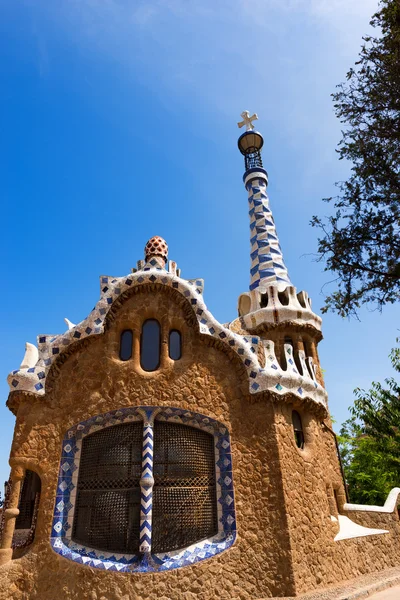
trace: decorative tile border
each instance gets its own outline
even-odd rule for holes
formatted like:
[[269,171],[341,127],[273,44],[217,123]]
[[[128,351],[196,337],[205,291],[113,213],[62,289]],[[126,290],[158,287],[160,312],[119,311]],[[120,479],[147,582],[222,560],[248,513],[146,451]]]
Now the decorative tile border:
[[[229,432],[223,424],[206,416],[177,408],[153,407],[130,407],[96,416],[78,424],[68,430],[62,444],[62,452],[57,487],[51,538],[51,546],[56,553],[75,562],[104,570],[126,572],[147,572],[168,570],[190,565],[218,554],[231,547],[236,538],[236,523],[234,499],[231,450]],[[145,500],[142,494],[140,542],[142,556],[128,555],[99,551],[74,542],[71,538],[76,498],[80,456],[83,438],[91,433],[103,428],[132,421],[143,421],[144,427],[141,488],[142,492],[152,486],[142,485],[147,477],[152,480],[152,430],[155,417],[162,421],[180,423],[203,430],[213,435],[215,448],[218,527],[218,533],[212,537],[194,544],[184,549],[162,554],[151,554],[151,520],[148,509],[150,498],[147,491]]]
[[[185,280],[180,278],[176,274],[146,263],[143,269],[125,277],[115,278],[104,276],[100,277],[101,291],[100,300],[87,318],[60,335],[40,335],[38,339],[39,361],[30,368],[21,368],[14,371],[8,377],[10,391],[25,391],[39,395],[44,395],[47,374],[54,361],[74,343],[90,336],[102,334],[104,330],[104,323],[108,312],[119,296],[132,287],[155,283],[170,287],[180,293],[190,304],[199,325],[200,333],[211,337],[228,346],[238,357],[244,366],[248,376],[249,392],[252,394],[267,390],[283,395],[290,392],[299,397],[306,397],[327,407],[327,392],[307,374],[303,375],[287,371],[270,369],[268,363],[263,368],[259,363],[257,349],[261,342],[259,337],[248,335],[244,336],[235,333],[217,321],[206,307],[202,294],[204,282],[200,279],[194,280]],[[299,386],[303,389],[303,394],[298,393]]]

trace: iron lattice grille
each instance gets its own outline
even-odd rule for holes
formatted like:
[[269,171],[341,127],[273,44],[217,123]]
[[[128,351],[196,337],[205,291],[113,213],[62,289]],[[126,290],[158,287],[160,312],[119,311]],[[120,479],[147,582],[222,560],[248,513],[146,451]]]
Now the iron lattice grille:
[[142,454],[143,422],[135,422],[127,424],[115,425],[89,435],[83,439],[77,490],[77,496],[72,535],[74,541],[97,549],[114,552],[136,554],[139,550],[140,500],[140,485]]
[[18,508],[19,508],[19,514],[16,519],[15,529],[30,530],[32,523],[34,514],[34,510],[37,494],[40,494],[41,488],[41,481],[39,476],[34,471],[26,470],[22,485],[21,490]]
[[159,553],[185,548],[191,544],[216,534],[218,530],[217,514],[214,439],[211,434],[189,426],[155,420],[154,430],[154,476],[152,524],[152,552]]

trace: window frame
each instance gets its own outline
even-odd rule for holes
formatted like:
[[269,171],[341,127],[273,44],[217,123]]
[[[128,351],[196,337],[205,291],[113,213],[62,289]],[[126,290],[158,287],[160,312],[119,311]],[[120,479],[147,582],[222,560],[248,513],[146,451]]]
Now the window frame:
[[[149,318],[142,322],[140,336],[139,359],[140,366],[143,371],[147,373],[151,373],[156,371],[160,368],[161,364],[161,348],[162,332],[162,328],[161,324],[159,320],[155,318]],[[156,366],[150,369],[144,367],[142,358],[142,354],[144,345],[144,329],[147,324],[152,322],[156,323],[158,327],[158,345],[157,349],[158,355],[158,360]]]
[[[169,331],[168,338],[168,355],[171,360],[176,361],[180,360],[182,357],[182,335],[181,331],[175,328],[174,328]],[[171,335],[175,333],[179,335],[179,357],[174,359],[171,355]]]
[[[225,425],[204,415],[182,409],[169,407],[130,407],[95,416],[68,429],[62,444],[60,467],[52,526],[51,545],[54,551],[67,559],[96,568],[125,572],[139,571],[144,572],[169,570],[190,565],[223,552],[232,546],[236,538],[236,522],[232,470],[232,461],[229,431]],[[218,522],[218,532],[210,538],[196,542],[186,548],[158,554],[149,555],[145,552],[139,555],[119,554],[97,550],[72,541],[72,528],[74,517],[82,442],[87,435],[102,428],[124,423],[144,420],[144,440],[152,419],[156,416],[157,420],[183,424],[203,430],[213,435],[214,440],[217,518]],[[145,464],[145,454],[143,460]]]
[[[129,328],[125,328],[120,332],[119,341],[119,359],[124,362],[131,360],[133,355],[133,343],[134,339],[133,330]],[[122,355],[123,342],[122,341],[124,336],[129,333],[130,335],[131,340],[130,347],[130,353],[128,357],[124,358]]]
[[[299,411],[294,409],[292,412],[292,425],[296,447],[301,451],[305,449],[305,445],[306,441],[305,438],[303,420]],[[296,427],[294,415],[296,415],[296,421],[298,416],[301,428]]]

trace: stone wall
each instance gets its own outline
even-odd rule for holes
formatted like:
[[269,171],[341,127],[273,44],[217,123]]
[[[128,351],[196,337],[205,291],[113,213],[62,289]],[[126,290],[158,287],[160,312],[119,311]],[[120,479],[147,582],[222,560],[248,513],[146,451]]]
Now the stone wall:
[[[322,587],[363,574],[399,564],[398,551],[400,539],[400,526],[397,511],[392,514],[359,512],[351,511],[344,513],[345,493],[334,438],[327,428],[297,404],[283,404],[276,409],[277,429],[286,509],[290,534],[292,559],[297,593],[301,593],[318,587]],[[337,517],[338,507],[340,512],[361,525],[373,528],[390,530],[389,534],[368,536],[334,542],[334,538],[339,529],[338,523],[331,520],[331,515]],[[305,433],[305,448],[301,451],[295,444],[291,421],[292,409],[297,410],[302,416]]]
[[[216,347],[207,345],[188,321],[187,312],[176,303],[172,295],[139,293],[127,300],[109,323],[105,334],[75,345],[75,351],[48,376],[48,393],[42,398],[26,395],[13,399],[13,406],[19,405],[10,463],[36,471],[42,479],[42,492],[35,541],[23,555],[0,568],[0,600],[53,600],[58,597],[68,599],[113,600],[177,599],[252,598],[274,595],[291,595],[294,591],[294,582],[290,564],[288,536],[275,431],[273,405],[268,402],[253,404],[242,390],[241,366],[235,355],[229,356]],[[62,439],[69,427],[96,414],[134,405],[153,405],[182,407],[213,417],[227,425],[231,433],[237,518],[239,534],[235,546],[215,558],[198,563],[194,566],[156,574],[118,573],[88,568],[61,557],[53,552],[49,544]],[[142,372],[138,359],[141,322],[150,317],[158,318],[163,328],[161,369],[152,373]],[[119,359],[119,332],[128,327],[134,330],[134,355],[132,360],[123,362]],[[183,354],[181,360],[174,362],[168,358],[167,341],[169,328],[180,329],[183,337]]]
[[[48,374],[45,397],[14,392],[8,404],[18,414],[10,461],[12,467],[34,470],[42,479],[42,491],[35,541],[25,552],[15,552],[13,560],[0,567],[0,600],[53,600],[57,598],[99,600],[199,600],[236,598],[246,600],[276,596],[291,596],[365,573],[398,564],[399,523],[398,514],[348,513],[350,518],[366,526],[389,529],[389,534],[333,542],[339,525],[331,519],[345,504],[345,493],[333,436],[321,421],[321,412],[310,403],[269,396],[267,392],[249,397],[247,377],[237,355],[213,339],[201,336],[187,300],[169,287],[156,293],[142,287],[110,311],[104,335],[94,336],[73,345],[69,354],[63,354]],[[70,427],[93,416],[121,408],[145,405],[183,408],[209,416],[225,424],[231,433],[238,538],[233,547],[215,557],[192,566],[159,573],[119,573],[89,568],[62,557],[51,550],[50,539],[62,440]],[[139,358],[141,324],[148,318],[158,318],[162,328],[161,363],[157,371],[149,373],[141,370]],[[126,327],[134,331],[134,350],[132,359],[124,362],[119,359],[119,335]],[[183,358],[174,362],[168,357],[168,335],[171,328],[182,332]],[[296,447],[292,423],[293,408],[301,414],[305,433],[305,449]]]

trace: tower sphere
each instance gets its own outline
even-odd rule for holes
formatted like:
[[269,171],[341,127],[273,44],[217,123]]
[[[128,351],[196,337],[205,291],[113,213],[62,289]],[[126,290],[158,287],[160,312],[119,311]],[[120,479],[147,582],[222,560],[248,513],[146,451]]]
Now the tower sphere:
[[147,243],[144,249],[146,262],[153,256],[159,256],[163,258],[164,262],[166,262],[168,257],[168,246],[166,242],[162,237],[158,236],[153,236]]
[[245,156],[249,154],[253,154],[260,151],[263,146],[264,141],[262,136],[259,132],[252,130],[247,131],[240,136],[238,140],[238,147],[241,153]]

